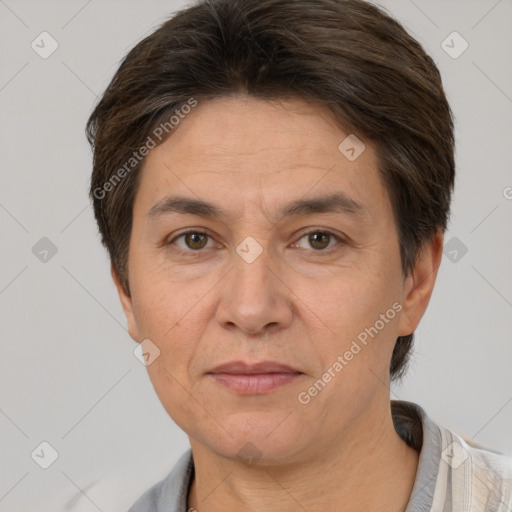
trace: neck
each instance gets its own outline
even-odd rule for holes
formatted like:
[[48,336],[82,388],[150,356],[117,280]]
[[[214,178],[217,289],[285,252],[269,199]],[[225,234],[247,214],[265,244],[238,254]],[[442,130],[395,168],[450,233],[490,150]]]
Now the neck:
[[200,512],[211,512],[249,510],[256,512],[295,512],[299,510],[333,512],[341,510],[394,511],[405,510],[414,484],[419,455],[402,440],[395,431],[389,406],[382,410],[380,420],[355,426],[340,439],[332,440],[315,450],[316,457],[304,457],[299,463],[266,466],[263,462],[250,467],[237,460],[221,457],[191,438],[195,469],[195,477],[190,490],[187,510],[194,509]]

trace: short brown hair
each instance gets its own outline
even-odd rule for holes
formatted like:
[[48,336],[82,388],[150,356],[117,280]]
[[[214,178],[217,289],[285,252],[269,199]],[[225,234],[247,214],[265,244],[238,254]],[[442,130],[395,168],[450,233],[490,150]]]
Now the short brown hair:
[[[407,275],[413,268],[418,252],[435,234],[438,227],[446,230],[455,175],[453,121],[437,67],[418,42],[408,34],[401,24],[375,5],[359,0],[200,0],[193,5],[180,11],[135,46],[124,59],[87,123],[87,135],[94,152],[90,194],[102,239],[125,290],[129,293],[127,260],[132,222],[132,210],[143,158],[135,152],[147,143],[158,126],[188,103],[240,93],[267,100],[296,96],[328,106],[344,129],[375,145],[381,176],[391,199],[399,238],[403,274]],[[412,335],[397,338],[390,366],[391,378],[400,377],[404,372],[413,342]],[[162,143],[171,131],[156,142]]]

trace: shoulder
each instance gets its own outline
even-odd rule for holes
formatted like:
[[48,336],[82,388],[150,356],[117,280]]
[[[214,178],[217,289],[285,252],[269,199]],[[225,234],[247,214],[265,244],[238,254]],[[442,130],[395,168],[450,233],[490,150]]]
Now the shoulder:
[[131,507],[128,512],[149,512],[157,510],[157,504],[160,497],[162,493],[162,489],[166,480],[170,476],[168,475],[165,479],[161,481],[154,485],[143,494]]
[[453,496],[463,494],[468,510],[478,512],[493,512],[510,511],[512,504],[512,457],[478,444],[459,435],[448,428],[438,425],[442,438],[442,447],[440,472],[449,475],[447,492]]
[[412,496],[406,511],[413,512],[428,510],[434,512],[512,512],[512,457],[466,439],[452,430],[437,423],[418,405],[411,402],[392,401],[392,412],[396,430],[408,445],[414,447],[420,455]]

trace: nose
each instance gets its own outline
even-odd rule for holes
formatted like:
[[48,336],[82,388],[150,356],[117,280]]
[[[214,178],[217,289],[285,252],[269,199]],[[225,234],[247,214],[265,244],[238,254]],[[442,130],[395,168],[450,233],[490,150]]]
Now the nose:
[[235,253],[233,266],[224,279],[220,290],[221,294],[216,313],[217,322],[224,328],[235,331],[246,336],[267,336],[272,333],[290,326],[293,316],[292,292],[283,278],[271,263],[265,250],[253,261],[247,260]]

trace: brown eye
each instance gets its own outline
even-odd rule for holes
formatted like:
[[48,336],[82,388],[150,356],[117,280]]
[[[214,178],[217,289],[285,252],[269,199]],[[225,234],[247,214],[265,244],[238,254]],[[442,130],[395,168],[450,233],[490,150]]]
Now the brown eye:
[[196,232],[190,232],[182,235],[184,238],[185,243],[188,248],[195,250],[201,249],[205,247],[208,240],[208,235],[204,233]]
[[320,232],[315,232],[308,235],[308,240],[311,246],[315,249],[324,249],[328,246],[331,237],[329,234]]
[[[304,234],[302,236],[294,245],[299,247],[305,249],[313,250],[319,252],[329,252],[329,251],[337,241],[341,243],[342,239],[334,234],[326,231],[322,231],[317,229]],[[307,238],[306,244],[301,241]]]
[[174,245],[178,252],[191,254],[195,252],[197,253],[204,252],[201,250],[208,248],[208,243],[213,241],[210,235],[204,232],[196,231],[191,230],[180,234],[171,240],[168,245]]

